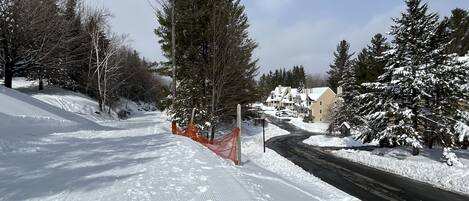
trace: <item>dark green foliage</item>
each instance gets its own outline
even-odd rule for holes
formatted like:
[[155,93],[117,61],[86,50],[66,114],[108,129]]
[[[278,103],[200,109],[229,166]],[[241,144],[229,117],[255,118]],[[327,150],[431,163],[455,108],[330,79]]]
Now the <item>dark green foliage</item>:
[[[254,79],[257,70],[256,61],[252,59],[252,52],[258,46],[248,35],[248,20],[243,7],[239,1],[229,0],[218,1],[208,0],[176,1],[176,56],[177,70],[176,79],[178,83],[174,105],[171,109],[173,116],[183,124],[190,119],[192,108],[196,108],[196,121],[202,129],[215,128],[220,121],[232,120],[235,115],[236,104],[247,105],[255,100],[257,93]],[[155,30],[156,35],[160,38],[160,42],[164,55],[169,59],[167,65],[171,64],[171,1],[165,1],[161,10],[158,11],[157,16],[160,27]]]
[[386,38],[381,34],[376,34],[372,39],[370,44],[360,52],[355,60],[354,64],[356,71],[356,75],[357,83],[359,84],[373,82],[377,81],[379,76],[384,73],[384,68],[388,61],[388,59],[385,54],[390,48],[389,44],[386,42]]
[[448,48],[449,53],[455,53],[461,56],[468,54],[469,50],[469,12],[463,9],[457,8],[452,11],[452,15],[448,18],[447,17],[448,23],[448,29],[450,36],[451,42]]
[[68,76],[70,80],[55,84],[59,84],[66,88],[73,90],[77,90],[86,93],[86,84],[88,81],[88,73],[90,54],[91,40],[83,28],[81,17],[81,13],[77,12],[77,0],[67,0],[64,13],[65,19],[65,29],[64,42],[61,49],[63,61],[62,61],[67,71]]
[[411,144],[418,149],[423,142],[430,145],[435,141],[446,147],[454,146],[455,133],[453,129],[455,123],[454,116],[461,107],[460,103],[468,101],[463,87],[467,82],[467,73],[464,66],[456,63],[447,52],[450,39],[449,34],[446,30],[447,20],[439,22],[437,14],[429,12],[427,4],[422,4],[420,0],[406,0],[407,9],[400,18],[394,19],[395,23],[390,33],[394,36],[393,49],[389,55],[389,61],[383,74],[377,82],[363,84],[366,92],[358,97],[360,107],[358,112],[362,117],[362,122],[366,129],[360,137],[365,141],[376,139],[389,141],[389,144],[398,145]]
[[331,68],[328,72],[329,77],[328,82],[328,86],[335,92],[337,92],[337,88],[340,86],[339,81],[341,80],[344,70],[352,66],[352,61],[351,59],[354,54],[355,53],[350,53],[350,45],[347,41],[343,40],[337,45],[337,49],[334,53],[334,60],[330,67]]
[[339,130],[339,128],[343,123],[347,123],[350,126],[354,127],[358,125],[357,114],[357,109],[359,105],[357,105],[356,98],[359,94],[359,84],[357,80],[356,70],[355,66],[351,65],[345,65],[341,70],[340,78],[337,86],[342,86],[342,93],[338,94],[335,106],[331,110],[331,114],[330,114],[332,121],[329,126],[329,134]]
[[303,66],[295,66],[289,70],[281,69],[276,69],[274,74],[271,70],[268,74],[263,74],[260,78],[258,83],[258,87],[260,95],[261,101],[265,100],[272,90],[273,90],[279,85],[292,87],[293,88],[305,87],[306,79],[305,71]]

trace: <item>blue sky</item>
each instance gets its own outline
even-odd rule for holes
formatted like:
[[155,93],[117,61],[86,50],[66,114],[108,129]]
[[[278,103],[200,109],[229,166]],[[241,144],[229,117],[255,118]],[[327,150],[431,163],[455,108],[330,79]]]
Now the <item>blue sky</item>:
[[[387,32],[392,23],[391,17],[397,17],[405,8],[404,2],[400,0],[241,0],[246,7],[251,26],[250,30],[251,36],[260,44],[254,55],[259,59],[260,73],[282,67],[286,68],[296,65],[303,65],[308,73],[325,73],[332,60],[332,54],[338,42],[343,39],[351,42],[352,50],[357,52],[366,45],[374,34]],[[131,41],[131,45],[145,57],[157,61],[165,60],[161,53],[157,39],[152,30],[158,25],[147,0],[84,0],[87,4],[107,8],[115,15],[110,21],[113,31],[128,34]],[[469,9],[469,0],[423,0],[428,3],[432,11],[438,12],[442,15],[449,15],[451,10],[457,7]]]

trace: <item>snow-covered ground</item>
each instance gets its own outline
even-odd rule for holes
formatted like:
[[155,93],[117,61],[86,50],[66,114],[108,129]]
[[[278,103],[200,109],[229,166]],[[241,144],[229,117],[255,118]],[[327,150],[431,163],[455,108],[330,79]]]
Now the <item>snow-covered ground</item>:
[[66,90],[57,87],[51,86],[45,86],[44,90],[38,92],[38,83],[35,81],[28,81],[24,78],[14,78],[13,83],[13,88],[19,91],[30,95],[36,99],[40,100],[44,102],[67,111],[84,117],[93,121],[97,121],[116,120],[117,116],[113,110],[110,115],[105,112],[103,113],[98,113],[98,103],[94,100],[84,95],[79,93]]
[[469,179],[469,152],[466,150],[455,151],[461,162],[467,167],[448,166],[440,160],[442,151],[442,148],[428,149],[424,149],[420,156],[413,156],[411,153],[411,148],[380,148],[373,151],[360,151],[343,149],[331,152],[335,155],[356,162],[400,175],[431,184],[438,187],[449,190],[469,194],[469,187],[468,183]]
[[[51,90],[41,94],[29,91],[33,97],[8,89],[0,89],[0,172],[0,200],[185,200],[356,200],[356,199],[318,179],[269,149],[263,155],[261,129],[246,123],[243,132],[243,166],[235,166],[229,161],[220,158],[204,147],[187,138],[171,135],[169,118],[162,112],[146,112],[124,121],[99,118],[95,116],[94,109],[88,110],[83,108],[93,108],[97,103],[86,97],[72,92]],[[268,138],[289,133],[269,124],[268,131]],[[23,85],[20,90],[27,92],[32,88]],[[65,99],[79,101],[60,102]],[[37,100],[41,99],[53,106]],[[70,102],[74,107],[67,107]]]
[[345,137],[342,138],[338,137],[334,137],[323,135],[315,135],[303,141],[303,143],[315,146],[324,147],[354,147],[369,146],[373,146],[378,144],[375,142],[367,144],[365,144],[358,140],[355,140],[353,136]]
[[[305,171],[301,168],[278,154],[274,151],[266,147],[266,153],[263,153],[262,128],[253,126],[252,124],[246,123],[243,126],[242,151],[243,154],[248,162],[241,169],[252,169],[252,166],[256,168],[259,176],[263,174],[262,171],[270,171],[272,175],[270,179],[286,185],[296,189],[300,192],[302,192],[298,194],[306,197],[291,197],[287,199],[289,197],[280,197],[272,200],[357,200],[332,186],[322,181],[318,178]],[[288,132],[270,123],[266,128],[266,140],[274,137],[288,134]],[[267,186],[262,187],[266,189],[271,188]]]
[[[332,137],[324,135],[315,135],[303,141],[304,143],[315,146],[326,147],[355,147],[375,145],[377,144],[376,142],[368,144],[364,144],[360,141],[355,140],[353,136],[341,138],[337,137]],[[312,123],[304,122],[302,118],[287,118],[289,123],[301,129],[314,133],[322,134],[326,134],[330,123]],[[276,118],[284,119],[287,117],[279,117],[275,116],[276,111],[274,107],[269,107],[259,104],[255,106],[262,108],[263,112]]]
[[327,123],[311,123],[303,122],[303,119],[301,118],[292,118],[289,123],[297,127],[310,132],[317,133],[326,133],[329,126],[329,124]]
[[281,119],[285,119],[289,120],[289,123],[299,128],[310,132],[317,133],[326,133],[329,125],[328,123],[311,123],[303,122],[303,119],[298,117],[280,117],[276,116],[277,110],[273,107],[269,107],[264,105],[260,103],[254,105],[254,107],[259,107],[262,111],[262,112],[275,118]]

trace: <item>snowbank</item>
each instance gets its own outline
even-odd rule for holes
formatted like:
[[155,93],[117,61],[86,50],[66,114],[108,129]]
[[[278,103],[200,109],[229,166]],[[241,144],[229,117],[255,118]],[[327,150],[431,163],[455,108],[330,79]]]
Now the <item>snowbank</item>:
[[304,130],[315,133],[326,133],[329,126],[329,124],[327,123],[309,123],[303,122],[303,119],[299,118],[294,118],[290,120],[290,123],[295,126]]
[[467,181],[469,181],[469,168],[466,167],[469,165],[469,153],[466,151],[456,151],[456,153],[460,158],[461,162],[465,164],[466,168],[454,167],[456,166],[450,167],[440,161],[442,150],[441,148],[433,149],[424,149],[420,156],[412,156],[410,148],[380,148],[373,151],[370,151],[341,150],[332,152],[334,155],[369,166],[400,175],[431,184],[437,187],[466,194],[469,194],[469,185],[467,185]]
[[117,120],[117,114],[112,110],[110,115],[106,112],[100,113],[98,109],[98,103],[93,99],[87,96],[80,93],[67,90],[58,87],[52,86],[45,86],[44,90],[38,92],[37,86],[37,82],[33,81],[28,81],[24,78],[14,78],[13,83],[13,88],[19,91],[29,95],[36,99],[66,111],[73,113],[86,118],[93,121]]
[[0,103],[2,107],[0,111],[4,116],[7,115],[11,117],[33,118],[42,119],[46,119],[65,122],[80,124],[94,124],[94,123],[79,116],[65,111],[55,107],[33,98],[28,95],[19,92],[13,89],[6,88],[0,85]]
[[355,147],[368,146],[377,145],[377,143],[365,144],[364,144],[360,141],[355,140],[353,136],[345,137],[341,138],[337,137],[333,137],[322,135],[315,135],[303,141],[303,143],[308,144],[313,146],[326,147]]
[[116,110],[116,112],[120,115],[126,115],[125,118],[127,118],[131,116],[142,115],[146,112],[152,111],[156,111],[157,110],[156,106],[149,103],[139,102],[137,103],[131,100],[124,98],[120,98],[118,106]]
[[[282,181],[296,188],[300,191],[309,196],[310,197],[298,197],[290,196],[290,199],[286,199],[285,197],[277,197],[271,200],[356,200],[357,199],[347,194],[324,182],[318,178],[304,170],[287,159],[281,156],[274,151],[268,148],[266,149],[266,153],[263,153],[262,131],[262,127],[256,127],[246,122],[243,126],[242,151],[243,155],[248,162],[241,168],[246,169],[251,169],[253,166],[260,167],[277,175],[271,179]],[[270,123],[266,128],[266,140],[278,136],[289,134],[290,133]]]
[[31,142],[29,141],[52,133],[61,132],[69,132],[86,129],[92,130],[103,129],[103,127],[83,117],[63,110],[36,99],[26,94],[21,93],[13,89],[10,89],[0,86],[0,110],[0,153],[9,152],[18,152],[25,151],[20,147]]

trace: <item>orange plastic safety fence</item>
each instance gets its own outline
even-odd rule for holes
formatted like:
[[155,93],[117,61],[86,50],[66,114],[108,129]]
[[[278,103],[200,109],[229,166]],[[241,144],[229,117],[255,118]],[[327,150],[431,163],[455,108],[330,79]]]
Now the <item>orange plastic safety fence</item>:
[[240,129],[236,128],[230,133],[219,138],[215,139],[212,141],[207,138],[199,132],[199,131],[191,121],[185,131],[177,127],[176,121],[172,121],[172,134],[188,137],[200,143],[208,148],[218,155],[224,158],[229,159],[235,162],[235,164],[239,165],[239,161],[238,161],[236,156],[238,147],[237,146],[237,139],[239,136]]

